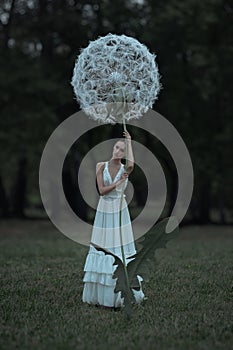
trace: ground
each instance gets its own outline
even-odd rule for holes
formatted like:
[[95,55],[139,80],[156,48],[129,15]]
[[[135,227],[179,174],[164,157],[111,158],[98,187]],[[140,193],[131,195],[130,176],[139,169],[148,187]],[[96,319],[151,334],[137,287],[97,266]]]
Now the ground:
[[143,284],[143,289],[148,299],[141,304],[134,306],[132,319],[128,321],[123,310],[101,309],[81,302],[83,267],[88,248],[78,244],[64,236],[48,221],[8,221],[0,222],[0,251],[1,297],[0,350],[19,349],[63,350],[68,349],[177,349],[181,350],[194,349],[210,350],[219,349],[232,349],[233,338],[232,329],[232,298],[233,294],[232,273],[232,246],[233,240],[232,227],[213,226],[203,227],[181,227],[179,238],[169,242],[167,249],[157,250],[153,276],[150,281]]

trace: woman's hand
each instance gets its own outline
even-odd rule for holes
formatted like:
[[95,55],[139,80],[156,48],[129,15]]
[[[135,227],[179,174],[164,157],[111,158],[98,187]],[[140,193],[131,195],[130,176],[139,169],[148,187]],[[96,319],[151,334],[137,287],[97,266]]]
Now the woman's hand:
[[129,173],[126,172],[122,173],[122,174],[120,178],[120,180],[126,180],[124,179],[128,178],[128,174]]
[[120,180],[119,179],[116,183],[117,186],[121,184],[121,183],[127,179],[129,174],[126,172],[125,172],[121,175]]
[[131,141],[131,136],[128,131],[124,131],[123,134],[123,136],[128,140],[126,141]]

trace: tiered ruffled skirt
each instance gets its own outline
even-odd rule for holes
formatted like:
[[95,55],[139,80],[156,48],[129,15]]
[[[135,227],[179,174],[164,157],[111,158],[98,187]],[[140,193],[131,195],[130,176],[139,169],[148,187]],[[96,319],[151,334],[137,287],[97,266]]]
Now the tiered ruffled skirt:
[[[89,250],[84,267],[84,279],[83,277],[84,286],[82,300],[90,304],[97,304],[112,307],[122,307],[124,302],[120,292],[116,293],[114,291],[116,284],[116,279],[113,279],[113,274],[117,267],[117,265],[113,265],[114,261],[114,257],[96,249],[91,244]],[[122,260],[120,241],[119,214],[119,198],[111,198],[107,196],[101,196],[99,202],[93,227],[91,243],[93,242],[118,256]],[[136,253],[131,223],[127,203],[123,198],[122,215],[122,231],[124,252],[127,263],[134,259],[130,259],[128,258]],[[132,289],[137,303],[139,303],[145,298],[141,285],[142,277],[137,275],[140,287],[139,291]]]

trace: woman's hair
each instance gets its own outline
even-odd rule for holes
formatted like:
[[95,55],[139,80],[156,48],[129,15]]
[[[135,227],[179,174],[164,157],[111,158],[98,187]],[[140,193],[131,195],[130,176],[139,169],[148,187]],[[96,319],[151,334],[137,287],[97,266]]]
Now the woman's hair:
[[118,141],[119,143],[119,141],[124,143],[125,145],[125,139],[123,138],[122,138],[118,139],[118,140],[114,142],[114,146]]

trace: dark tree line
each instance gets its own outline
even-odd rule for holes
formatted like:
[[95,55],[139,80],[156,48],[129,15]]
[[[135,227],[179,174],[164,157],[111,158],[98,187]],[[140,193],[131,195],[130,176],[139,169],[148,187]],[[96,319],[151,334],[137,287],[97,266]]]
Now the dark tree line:
[[[190,152],[194,168],[195,181],[193,198],[189,210],[189,220],[196,223],[229,223],[232,219],[233,196],[231,182],[232,176],[232,105],[231,101],[232,81],[232,58],[233,46],[231,41],[233,29],[232,23],[233,13],[232,4],[227,0],[180,1],[174,0],[165,1],[107,0],[86,1],[66,0],[3,0],[0,5],[0,102],[1,106],[0,129],[0,216],[4,218],[9,217],[26,217],[25,208],[32,206],[42,207],[38,185],[38,173],[41,154],[48,138],[54,129],[65,119],[78,110],[70,83],[74,62],[80,48],[87,46],[89,41],[108,33],[131,35],[146,44],[156,54],[162,81],[163,89],[156,104],[155,109],[173,123],[183,138]],[[100,141],[100,136],[86,135],[78,149],[71,150],[68,163],[64,170],[63,182],[73,207],[77,212],[82,206],[82,217],[87,216],[87,209],[77,188],[77,183],[69,164],[78,168],[82,157],[89,147]],[[149,147],[158,157],[165,168],[169,168],[167,155],[151,138],[135,130],[133,136]],[[177,184],[172,180],[169,185],[170,197],[170,211],[176,196]],[[117,128],[107,129],[103,139],[120,133]],[[139,191],[136,197],[138,205],[143,204],[145,191]],[[72,188],[77,189],[77,195],[74,199]],[[140,182],[140,174],[134,180]]]

